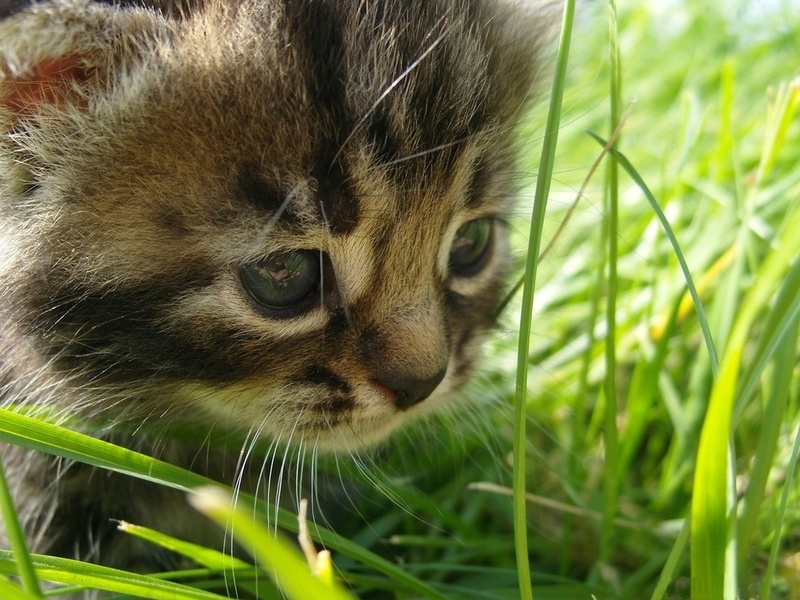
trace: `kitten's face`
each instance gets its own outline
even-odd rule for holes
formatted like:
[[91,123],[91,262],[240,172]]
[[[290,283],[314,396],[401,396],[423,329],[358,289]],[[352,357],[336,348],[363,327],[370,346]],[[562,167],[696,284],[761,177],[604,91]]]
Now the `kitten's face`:
[[[259,2],[226,9],[206,7],[174,22],[151,13],[68,3],[44,19],[54,31],[72,18],[77,40],[54,50],[68,66],[25,70],[24,44],[0,51],[0,121],[7,129],[0,150],[4,161],[2,215],[9,252],[0,273],[14,300],[4,315],[54,372],[67,377],[77,401],[119,417],[168,414],[336,450],[373,442],[410,416],[437,405],[462,386],[476,366],[481,338],[494,322],[505,276],[510,132],[532,83],[531,49],[509,30],[508,16],[495,16],[482,2]],[[111,41],[115,30],[126,31],[125,41],[96,42],[101,25]],[[29,28],[42,19],[13,17]]]

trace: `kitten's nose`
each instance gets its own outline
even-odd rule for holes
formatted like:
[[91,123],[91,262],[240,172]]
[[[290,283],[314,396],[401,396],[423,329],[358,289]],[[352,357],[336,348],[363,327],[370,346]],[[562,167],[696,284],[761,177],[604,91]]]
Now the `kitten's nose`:
[[395,404],[398,409],[406,409],[424,400],[431,395],[444,378],[447,370],[446,366],[430,378],[422,379],[412,377],[392,376],[381,376],[375,377],[377,381],[391,390],[395,393]]

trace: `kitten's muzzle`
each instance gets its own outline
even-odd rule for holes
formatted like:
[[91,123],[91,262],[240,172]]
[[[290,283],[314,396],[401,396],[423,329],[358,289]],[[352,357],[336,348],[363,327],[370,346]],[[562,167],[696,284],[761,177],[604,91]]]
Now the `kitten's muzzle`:
[[430,396],[446,375],[447,370],[446,366],[432,377],[423,379],[413,377],[393,376],[389,375],[376,377],[374,381],[387,388],[393,393],[395,406],[400,410],[404,410],[421,402]]

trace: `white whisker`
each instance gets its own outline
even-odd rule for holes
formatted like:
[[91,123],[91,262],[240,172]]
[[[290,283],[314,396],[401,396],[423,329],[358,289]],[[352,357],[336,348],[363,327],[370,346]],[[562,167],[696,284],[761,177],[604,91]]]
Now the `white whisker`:
[[447,143],[422,151],[383,163],[382,167],[388,167],[419,158],[453,147],[461,145],[465,141],[465,137],[457,140]]
[[267,223],[263,226],[259,245],[262,245],[266,243],[268,235],[286,211],[290,203],[300,195],[303,188],[307,185],[307,181],[304,180],[294,186],[287,195],[277,210],[270,218]]

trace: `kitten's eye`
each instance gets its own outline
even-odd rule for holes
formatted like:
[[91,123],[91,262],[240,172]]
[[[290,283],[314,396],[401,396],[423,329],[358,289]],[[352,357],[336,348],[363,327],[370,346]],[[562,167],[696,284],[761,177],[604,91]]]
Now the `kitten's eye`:
[[457,276],[468,277],[476,274],[483,266],[491,248],[493,225],[493,220],[489,218],[480,218],[468,222],[462,225],[457,231],[450,251],[449,264],[451,272]]
[[255,301],[264,308],[284,312],[291,308],[293,314],[310,308],[305,301],[313,302],[316,298],[321,279],[319,253],[311,250],[300,250],[271,256],[252,262],[243,264],[240,268],[240,278],[243,286]]

